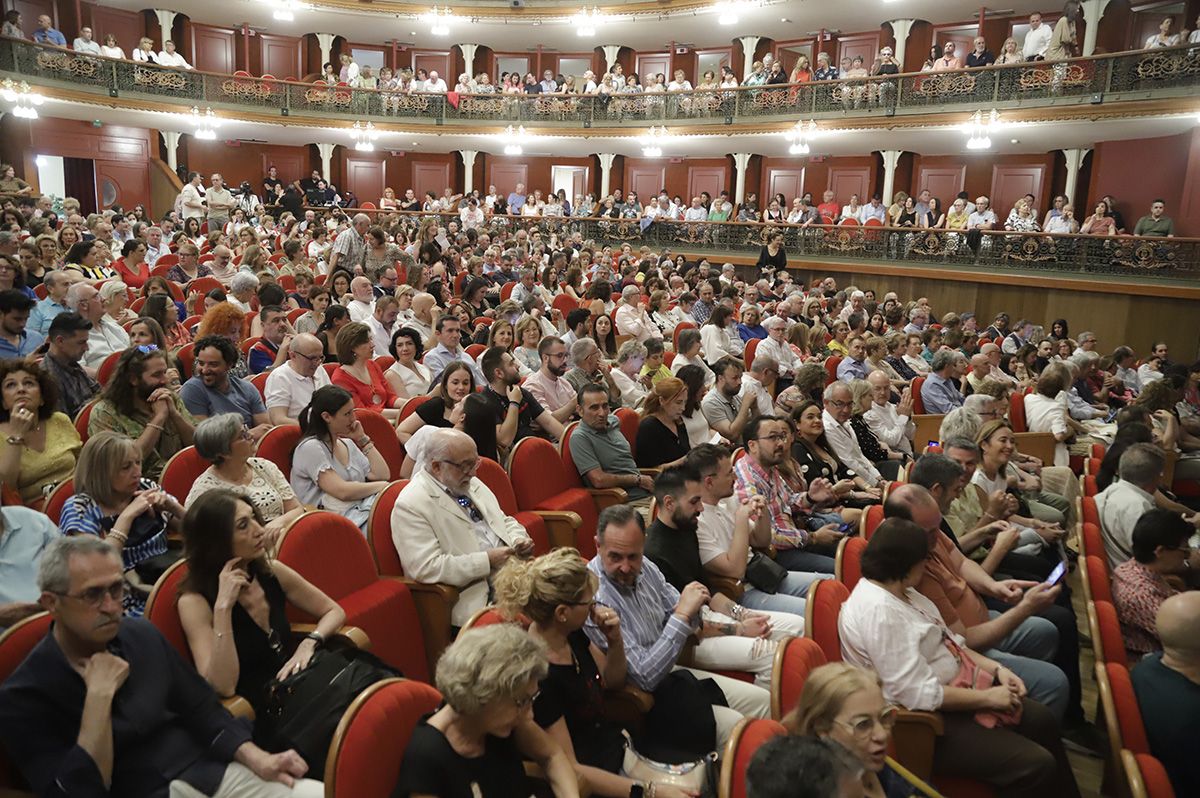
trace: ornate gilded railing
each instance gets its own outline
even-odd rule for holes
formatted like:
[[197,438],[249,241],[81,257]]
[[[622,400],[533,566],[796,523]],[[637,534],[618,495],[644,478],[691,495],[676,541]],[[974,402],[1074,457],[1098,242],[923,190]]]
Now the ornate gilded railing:
[[330,114],[359,119],[390,120],[456,126],[476,121],[590,128],[594,127],[673,123],[731,125],[738,122],[922,113],[931,109],[972,110],[1038,105],[1076,104],[1163,97],[1190,97],[1200,85],[1200,45],[1130,52],[1052,63],[1039,62],[952,71],[705,91],[600,95],[410,94],[184,70],[86,55],[20,40],[0,39],[0,72],[34,83],[60,84],[68,88],[93,87],[112,97],[159,98],[234,110],[252,108],[284,115]]
[[[878,261],[896,265],[931,265],[963,270],[1010,271],[1016,273],[1056,273],[1067,276],[1109,279],[1114,277],[1200,283],[1200,239],[1121,236],[1110,237],[1000,231],[959,232],[940,230],[849,225],[799,225],[754,223],[658,221],[650,224],[638,219],[494,216],[476,229],[498,239],[521,229],[538,234],[545,243],[553,238],[562,245],[577,232],[583,240],[616,246],[629,242],[635,250],[644,245],[660,253],[664,249],[694,253],[758,255],[772,232],[783,233],[785,251],[793,261],[810,260]],[[415,226],[423,219],[435,215],[452,235],[464,225],[458,214],[411,214],[366,210],[384,224]]]

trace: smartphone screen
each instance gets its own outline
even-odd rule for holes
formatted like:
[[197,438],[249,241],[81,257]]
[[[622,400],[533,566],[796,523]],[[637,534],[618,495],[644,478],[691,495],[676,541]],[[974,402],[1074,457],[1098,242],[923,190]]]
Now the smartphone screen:
[[853,522],[846,522],[841,524],[838,528],[838,532],[845,534],[850,532],[854,529],[855,525]]
[[927,447],[936,447],[940,445],[940,442],[936,440],[929,440],[927,444]]
[[1065,561],[1061,561],[1050,573],[1045,581],[1046,584],[1052,586],[1058,583],[1063,577],[1065,575],[1067,566]]

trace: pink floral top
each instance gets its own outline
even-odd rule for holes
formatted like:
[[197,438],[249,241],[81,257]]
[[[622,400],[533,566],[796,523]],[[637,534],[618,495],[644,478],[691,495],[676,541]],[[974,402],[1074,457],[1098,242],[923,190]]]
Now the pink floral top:
[[1156,629],[1156,614],[1163,601],[1178,592],[1166,582],[1162,576],[1146,565],[1131,559],[1117,566],[1113,573],[1112,592],[1126,648],[1130,651],[1142,654],[1163,650]]

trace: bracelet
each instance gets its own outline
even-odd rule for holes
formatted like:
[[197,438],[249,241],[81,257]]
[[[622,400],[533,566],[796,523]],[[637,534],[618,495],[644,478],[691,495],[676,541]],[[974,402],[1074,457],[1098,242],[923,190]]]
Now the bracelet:
[[314,641],[319,646],[325,642],[325,636],[315,630],[305,635],[305,639]]
[[731,605],[730,612],[730,616],[736,620],[741,620],[744,618],[746,610],[742,605],[736,603]]
[[114,541],[123,546],[128,541],[128,533],[116,531],[110,531],[105,537],[106,540]]
[[161,433],[165,431],[164,427],[161,425],[152,422],[145,425],[148,428],[152,428],[157,430]]

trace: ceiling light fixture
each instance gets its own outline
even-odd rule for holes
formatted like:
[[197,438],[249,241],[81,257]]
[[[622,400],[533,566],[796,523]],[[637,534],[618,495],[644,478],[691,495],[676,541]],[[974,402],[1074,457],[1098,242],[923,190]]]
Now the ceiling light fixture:
[[713,9],[718,15],[718,22],[722,25],[733,25],[739,23],[740,15],[749,9],[751,4],[742,0],[721,0],[713,5]]
[[191,110],[192,119],[195,125],[195,138],[199,140],[216,140],[216,127],[220,124],[210,106],[202,113],[199,108],[194,106]]
[[789,153],[793,155],[807,155],[810,151],[809,140],[816,130],[816,122],[811,120],[807,122],[797,122],[794,127],[785,132],[785,138],[790,142]]
[[662,157],[663,151],[662,144],[670,138],[668,131],[665,127],[652,127],[648,131],[646,135],[639,140],[642,146],[642,152],[645,157],[652,158]]
[[529,137],[523,125],[515,128],[510,124],[501,135],[501,139],[504,143],[503,151],[505,155],[514,156],[523,154],[525,144]]
[[0,96],[6,101],[15,104],[12,113],[15,117],[33,120],[40,117],[36,107],[41,105],[44,101],[43,97],[33,91],[27,82],[23,81],[16,83],[9,79],[5,79],[0,85]]
[[985,114],[981,111],[977,111],[964,126],[964,131],[968,133],[967,150],[983,150],[991,147],[991,132],[999,125],[999,115],[996,109],[992,109],[989,114]]
[[379,136],[379,132],[370,121],[363,123],[356,120],[351,129],[352,134],[355,140],[355,151],[370,152],[375,150],[374,142]]
[[576,28],[577,35],[581,37],[589,37],[594,36],[598,27],[604,23],[604,16],[598,7],[593,7],[590,11],[585,7],[579,13],[572,17],[570,21]]
[[441,36],[449,35],[449,23],[450,19],[453,15],[452,9],[448,6],[440,8],[436,5],[423,16],[430,24],[430,31],[432,35]]

